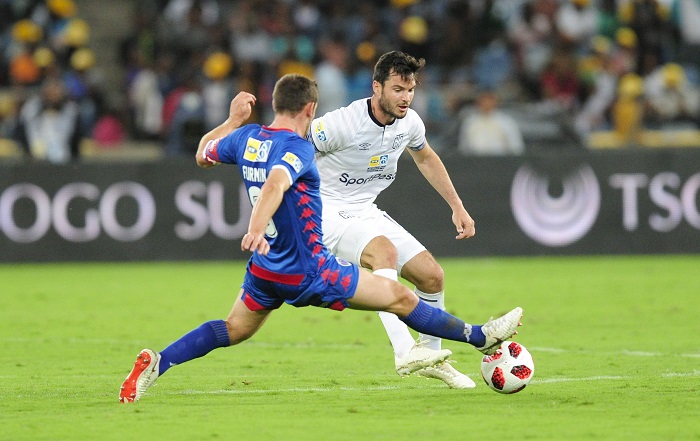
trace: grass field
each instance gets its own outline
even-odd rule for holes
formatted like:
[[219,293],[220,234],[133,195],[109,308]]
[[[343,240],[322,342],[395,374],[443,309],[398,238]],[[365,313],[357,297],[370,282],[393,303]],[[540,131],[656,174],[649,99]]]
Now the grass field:
[[515,339],[532,351],[536,364],[535,380],[521,393],[507,396],[494,393],[478,378],[480,355],[472,347],[448,341],[443,345],[453,350],[456,367],[478,381],[476,390],[450,390],[440,382],[417,377],[399,378],[393,371],[393,355],[378,317],[371,312],[281,308],[253,339],[237,347],[218,350],[201,359],[170,369],[138,404],[118,404],[118,389],[139,350],[146,346],[159,350],[203,321],[226,316],[242,278],[244,262],[14,265],[0,265],[0,440],[112,440],[135,439],[198,440],[453,440],[518,439],[541,440],[700,440],[700,349],[698,315],[700,308],[700,256],[640,257],[441,259],[446,273],[448,311],[476,324],[520,304],[524,309],[523,326]]

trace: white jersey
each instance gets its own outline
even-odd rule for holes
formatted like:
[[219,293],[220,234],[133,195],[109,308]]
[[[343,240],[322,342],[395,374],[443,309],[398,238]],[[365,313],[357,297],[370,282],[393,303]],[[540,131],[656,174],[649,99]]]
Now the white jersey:
[[341,205],[349,211],[360,210],[372,205],[377,196],[393,182],[396,176],[399,157],[406,147],[419,152],[425,145],[425,125],[415,111],[408,109],[407,115],[386,126],[377,121],[371,111],[370,98],[356,100],[349,105],[327,113],[312,122],[308,138],[316,148],[316,161],[321,179],[321,195],[324,205]]

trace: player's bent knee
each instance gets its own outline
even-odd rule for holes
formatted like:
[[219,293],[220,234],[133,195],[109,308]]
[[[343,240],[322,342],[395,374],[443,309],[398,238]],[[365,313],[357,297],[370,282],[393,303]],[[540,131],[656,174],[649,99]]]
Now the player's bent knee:
[[402,272],[402,276],[408,280],[416,286],[416,288],[425,293],[434,293],[443,291],[444,287],[444,271],[440,265],[433,260],[432,262],[422,265],[417,272],[414,268],[410,273]]
[[398,251],[391,241],[386,236],[377,236],[369,242],[363,251],[361,257],[361,266],[375,270],[383,268],[396,268],[398,264]]
[[436,264],[431,270],[428,274],[425,283],[425,290],[420,290],[427,293],[433,293],[441,291],[444,289],[444,271],[440,266]]

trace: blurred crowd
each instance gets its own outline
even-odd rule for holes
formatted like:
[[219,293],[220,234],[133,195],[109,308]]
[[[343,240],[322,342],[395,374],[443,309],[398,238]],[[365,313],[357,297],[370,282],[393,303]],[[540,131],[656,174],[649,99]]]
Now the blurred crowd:
[[75,4],[69,0],[50,0],[28,1],[17,0],[0,2],[0,116],[0,139],[13,141],[22,148],[27,157],[58,163],[68,162],[79,157],[80,140],[92,137],[101,107],[101,95],[98,89],[99,81],[92,69],[95,64],[95,54],[89,47],[90,25],[78,16]]
[[0,137],[15,140],[30,157],[61,163],[78,157],[80,140],[89,139],[102,146],[118,145],[126,139],[159,142],[165,155],[192,154],[201,135],[225,119],[230,99],[241,89],[259,97],[250,121],[265,123],[271,120],[271,91],[277,77],[294,71],[316,78],[320,88],[318,115],[371,94],[372,67],[382,52],[398,49],[426,59],[413,106],[425,122],[431,145],[446,154],[520,154],[535,145],[586,148],[591,133],[606,131],[615,133],[621,145],[634,145],[642,130],[699,130],[700,117],[700,0],[360,0],[352,2],[321,0],[138,0],[125,14],[125,28],[117,57],[123,80],[120,85],[106,84],[95,67],[97,54],[90,49],[90,34],[97,32],[80,14],[73,0],[0,0],[1,61],[0,78]]

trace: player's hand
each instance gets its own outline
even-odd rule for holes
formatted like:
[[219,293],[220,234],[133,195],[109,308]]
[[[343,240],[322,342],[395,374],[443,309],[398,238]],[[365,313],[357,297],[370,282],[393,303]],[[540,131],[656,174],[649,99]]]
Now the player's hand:
[[256,251],[263,256],[267,255],[270,249],[270,246],[267,240],[265,239],[264,234],[259,234],[247,233],[242,237],[241,248],[242,251],[249,251],[253,252]]
[[469,238],[475,235],[475,222],[464,208],[454,211],[452,217],[452,221],[456,228],[458,233],[455,239],[462,239]]
[[256,97],[248,92],[239,92],[233,99],[231,102],[229,112],[229,119],[239,125],[241,124],[249,118],[252,112],[252,107],[256,102]]

